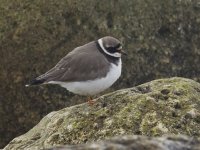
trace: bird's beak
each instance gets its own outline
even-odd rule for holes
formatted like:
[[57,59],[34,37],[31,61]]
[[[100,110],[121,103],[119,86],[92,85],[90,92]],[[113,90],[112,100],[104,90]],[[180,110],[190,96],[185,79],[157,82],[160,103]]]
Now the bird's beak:
[[121,50],[120,53],[124,55],[128,55],[127,54],[124,50]]

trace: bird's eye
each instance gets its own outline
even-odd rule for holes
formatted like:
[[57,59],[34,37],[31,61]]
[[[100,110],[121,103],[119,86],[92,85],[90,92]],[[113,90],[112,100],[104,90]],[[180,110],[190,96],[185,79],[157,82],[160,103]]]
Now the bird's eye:
[[121,46],[120,42],[117,46],[114,47],[117,49],[121,47]]
[[117,51],[115,47],[109,47],[105,49],[107,50],[107,51],[111,53],[115,53]]

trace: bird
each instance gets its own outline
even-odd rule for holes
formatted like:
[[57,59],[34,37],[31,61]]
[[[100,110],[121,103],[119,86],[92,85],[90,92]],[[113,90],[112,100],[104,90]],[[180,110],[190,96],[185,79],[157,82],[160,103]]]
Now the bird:
[[117,39],[111,36],[106,36],[96,40],[92,41],[84,45],[78,47],[74,49],[61,59],[52,69],[30,81],[29,84],[24,85],[27,87],[32,85],[51,84],[57,84],[71,92],[75,94],[86,96],[93,96],[105,90],[113,85],[121,75],[122,66],[122,62],[121,58],[122,54],[127,55],[125,51],[122,48],[121,42]]

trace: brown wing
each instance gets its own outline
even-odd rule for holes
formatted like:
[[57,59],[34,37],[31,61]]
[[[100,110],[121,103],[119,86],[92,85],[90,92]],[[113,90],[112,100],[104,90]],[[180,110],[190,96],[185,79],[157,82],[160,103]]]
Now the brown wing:
[[38,77],[37,80],[45,80],[45,82],[54,81],[66,81],[64,82],[71,81],[78,81],[91,80],[99,77],[100,76],[106,76],[107,73],[109,69],[109,64],[108,60],[104,57],[104,55],[99,52],[94,50],[94,51],[89,52],[84,50],[82,51],[73,51],[59,61],[57,65],[46,73],[45,74]]

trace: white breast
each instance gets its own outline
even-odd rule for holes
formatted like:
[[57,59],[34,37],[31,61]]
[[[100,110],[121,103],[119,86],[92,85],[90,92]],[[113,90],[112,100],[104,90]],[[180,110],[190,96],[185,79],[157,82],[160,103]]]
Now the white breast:
[[110,87],[120,76],[121,74],[121,67],[122,67],[121,63],[121,59],[120,58],[118,65],[112,64],[111,65],[110,70],[107,74],[106,77],[97,79],[96,80],[92,80],[76,82],[69,82],[51,81],[48,83],[53,84],[58,84],[63,87],[72,92],[76,94],[89,96],[90,95],[94,95],[99,93]]

